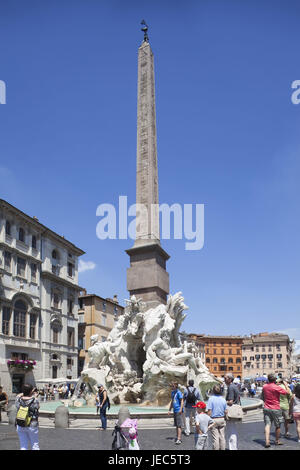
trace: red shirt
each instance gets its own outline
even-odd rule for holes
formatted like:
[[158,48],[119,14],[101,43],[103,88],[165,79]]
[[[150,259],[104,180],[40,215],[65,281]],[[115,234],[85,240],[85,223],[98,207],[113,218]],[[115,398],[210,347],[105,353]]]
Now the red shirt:
[[270,383],[263,386],[263,391],[262,389],[264,401],[264,408],[276,410],[280,410],[280,394],[287,394],[288,392],[280,386],[274,383]]

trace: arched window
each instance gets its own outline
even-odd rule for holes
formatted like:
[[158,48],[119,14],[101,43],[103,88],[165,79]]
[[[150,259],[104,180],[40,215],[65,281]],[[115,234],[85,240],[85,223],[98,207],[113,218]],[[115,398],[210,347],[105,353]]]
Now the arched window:
[[15,302],[14,309],[14,315],[13,332],[14,336],[21,337],[26,337],[26,321],[27,305],[21,300],[19,300]]
[[210,358],[206,358],[206,363],[210,363]]
[[6,235],[9,235],[10,237],[11,233],[11,225],[9,221],[7,219],[6,223],[5,230]]
[[218,361],[218,359],[217,358],[213,358],[213,363],[217,363]]
[[53,250],[52,253],[52,258],[54,259],[58,259],[59,258],[58,253],[56,250]]
[[21,228],[23,227],[19,228],[19,241],[24,242],[25,242],[25,232],[23,228]]
[[236,358],[236,363],[241,363],[241,359],[240,358]]
[[228,363],[233,363],[233,359],[231,358],[229,358],[228,361]]

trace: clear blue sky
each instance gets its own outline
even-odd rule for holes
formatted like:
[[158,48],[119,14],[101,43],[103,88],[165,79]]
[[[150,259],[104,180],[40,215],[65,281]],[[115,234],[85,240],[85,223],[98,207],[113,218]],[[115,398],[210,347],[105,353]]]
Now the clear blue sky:
[[201,251],[186,251],[182,240],[163,241],[163,247],[171,256],[168,266],[171,293],[182,291],[189,309],[183,328],[187,331],[214,334],[245,334],[299,327],[300,295],[299,207],[300,151],[300,107],[291,103],[291,83],[300,77],[299,45],[300,41],[299,15],[300,5],[298,1],[187,0],[183,1],[51,0],[11,0],[0,5],[0,77],[7,85],[7,105],[0,105],[0,196],[87,251],[82,260],[95,262],[96,268],[80,273],[80,284],[92,292],[108,298],[117,293],[121,301],[127,297],[126,276],[129,259],[124,250],[132,246],[132,240],[98,240],[96,236],[96,207],[103,202],[117,204],[119,195],[127,195],[129,204],[135,203],[137,55],[143,36],[140,30],[140,21],[144,17],[149,25],[150,42],[155,59],[160,203],[205,203],[205,245]]

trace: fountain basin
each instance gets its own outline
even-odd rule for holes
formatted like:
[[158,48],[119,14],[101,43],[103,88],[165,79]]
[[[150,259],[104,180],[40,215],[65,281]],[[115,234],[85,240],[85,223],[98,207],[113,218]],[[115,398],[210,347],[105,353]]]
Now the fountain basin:
[[[168,407],[140,406],[135,404],[115,405],[112,404],[110,408],[107,412],[107,417],[113,419],[117,419],[119,411],[121,406],[127,406],[130,412],[130,416],[134,419],[149,418],[164,418],[168,417]],[[94,419],[100,416],[96,414],[96,407],[91,407],[84,405],[81,407],[74,407],[68,406],[70,418],[77,419]],[[66,404],[66,401],[55,401],[51,402],[40,402],[40,417],[54,417],[54,414],[57,407]],[[263,402],[261,400],[254,398],[241,398],[241,404],[245,412],[262,407]]]

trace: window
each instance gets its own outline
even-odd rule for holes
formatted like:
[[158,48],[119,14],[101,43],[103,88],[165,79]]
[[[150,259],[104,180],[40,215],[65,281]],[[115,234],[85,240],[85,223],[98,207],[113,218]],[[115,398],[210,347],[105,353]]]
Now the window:
[[118,309],[115,305],[114,307],[114,314],[117,315],[118,313]]
[[11,225],[9,221],[7,219],[5,227],[5,231],[6,235],[12,236],[11,235]]
[[218,359],[217,358],[213,358],[213,363],[217,363],[218,361]]
[[240,358],[236,358],[236,363],[241,363],[241,359]]
[[25,243],[25,232],[23,228],[19,228],[19,237],[18,235],[19,241],[20,241],[24,243]]
[[229,349],[229,354],[232,354],[232,349]]
[[21,337],[26,337],[26,313],[27,309],[26,304],[22,301],[20,300],[15,303],[14,310],[14,319],[13,332],[14,336]]
[[32,248],[35,249],[37,248],[37,240],[35,235],[33,235],[32,238]]
[[58,259],[58,255],[56,250],[53,250],[52,253],[52,258],[54,259]]
[[282,368],[282,363],[280,362],[277,363],[277,368]]
[[233,367],[229,367],[229,371],[233,371]]
[[74,267],[72,263],[68,263],[68,276],[73,277],[73,271]]
[[217,354],[217,350],[215,349],[213,349],[213,354]]
[[106,303],[104,300],[102,303],[102,308],[105,313],[106,310]]
[[25,259],[17,257],[17,275],[23,277],[23,278],[25,277],[25,273],[26,263]]
[[33,314],[30,314],[30,337],[31,339],[35,339],[36,324],[37,316]]
[[224,349],[221,349],[221,354],[224,354]]
[[225,364],[225,358],[221,358],[220,362],[222,363],[220,364]]
[[101,322],[102,326],[106,326],[107,324],[107,316],[106,314],[102,314],[101,318]]
[[240,354],[240,349],[237,349],[236,352],[236,354]]
[[74,329],[72,328],[68,328],[67,333],[67,337],[68,343],[67,343],[69,347],[74,347],[74,340],[75,338],[74,333]]
[[6,251],[5,253],[4,251],[4,267],[7,271],[11,271],[11,253]]
[[68,302],[68,312],[69,314],[73,314],[73,308],[74,304],[73,299],[72,297],[69,297]]
[[206,363],[210,363],[210,358],[206,358]]
[[278,359],[282,359],[282,354],[276,354],[276,358]]
[[266,360],[267,357],[266,354],[262,354],[261,357],[263,360]]
[[233,363],[233,359],[231,358],[229,358],[228,361],[228,363]]
[[61,329],[61,326],[59,321],[54,321],[52,324],[52,330],[53,336],[52,334],[53,342],[54,344],[58,344],[59,340],[59,333]]
[[36,281],[37,269],[37,265],[32,263],[31,266],[31,279],[32,281]]
[[57,309],[59,309],[59,306],[60,300],[59,296],[57,292],[54,292],[53,295],[53,307]]
[[11,309],[8,307],[4,306],[2,312],[2,333],[5,335],[9,335],[9,328],[11,313]]

